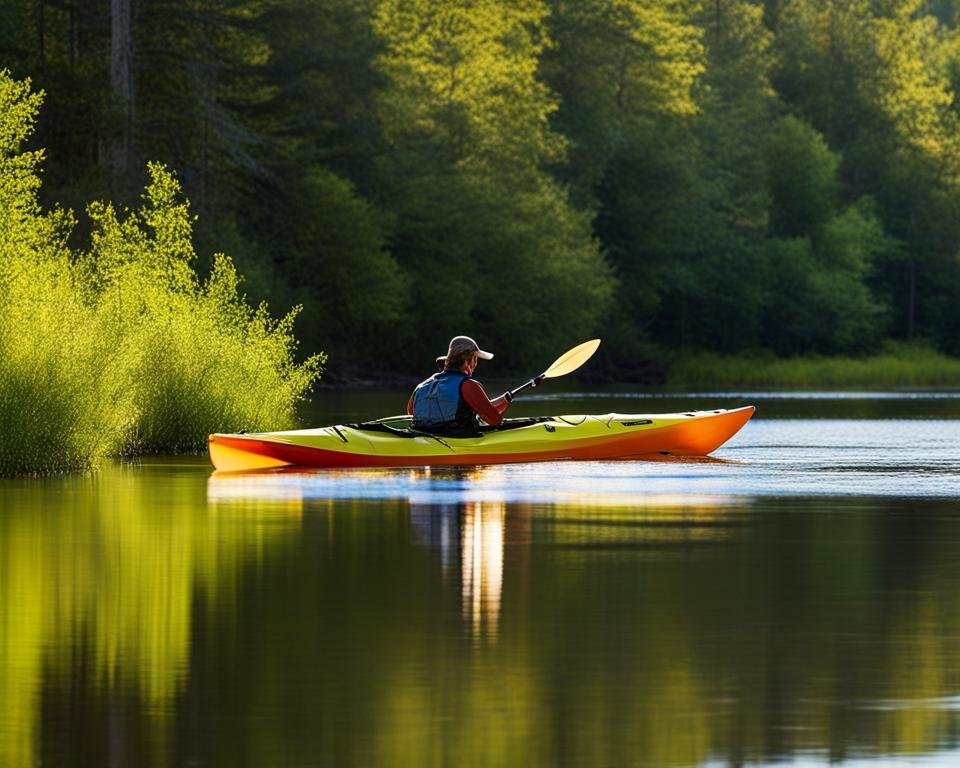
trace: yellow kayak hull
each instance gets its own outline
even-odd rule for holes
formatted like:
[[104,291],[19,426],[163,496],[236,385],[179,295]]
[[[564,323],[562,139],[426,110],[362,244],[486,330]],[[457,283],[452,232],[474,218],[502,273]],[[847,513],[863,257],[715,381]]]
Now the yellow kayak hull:
[[756,409],[751,405],[737,409],[649,415],[604,414],[548,417],[542,420],[517,419],[513,428],[488,430],[478,437],[459,438],[427,435],[400,436],[395,429],[409,423],[407,417],[380,420],[381,430],[363,425],[341,425],[302,430],[249,434],[213,434],[208,438],[211,461],[218,471],[241,472],[296,466],[330,468],[423,466],[432,465],[475,465],[533,461],[626,459],[657,455],[706,456],[728,440],[744,426]]

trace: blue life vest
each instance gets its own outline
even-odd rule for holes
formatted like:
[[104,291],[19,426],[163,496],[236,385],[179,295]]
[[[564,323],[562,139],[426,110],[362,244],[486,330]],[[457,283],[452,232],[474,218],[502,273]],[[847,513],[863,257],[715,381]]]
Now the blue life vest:
[[412,426],[416,429],[431,431],[458,429],[474,433],[477,428],[476,414],[461,396],[460,389],[462,384],[469,376],[462,371],[448,369],[434,375],[419,384],[413,392],[413,419]]

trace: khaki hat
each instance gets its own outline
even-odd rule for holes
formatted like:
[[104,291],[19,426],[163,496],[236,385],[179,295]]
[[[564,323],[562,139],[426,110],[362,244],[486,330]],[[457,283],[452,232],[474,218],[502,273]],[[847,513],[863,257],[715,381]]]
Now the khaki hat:
[[441,362],[449,356],[457,353],[470,352],[476,352],[479,358],[487,360],[493,359],[493,353],[481,350],[475,340],[466,336],[457,336],[452,338],[449,344],[448,352],[444,355],[437,358],[437,362]]

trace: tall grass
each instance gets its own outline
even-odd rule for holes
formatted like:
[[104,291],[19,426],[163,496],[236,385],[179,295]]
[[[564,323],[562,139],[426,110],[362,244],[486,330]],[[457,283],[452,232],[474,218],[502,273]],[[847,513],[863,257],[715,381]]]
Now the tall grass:
[[4,281],[0,305],[0,474],[38,473],[93,466],[106,454],[119,452],[133,422],[133,404],[116,386],[117,357],[110,338],[103,334],[94,309],[82,303],[69,279],[69,265],[62,263],[38,263],[19,270]]
[[870,389],[889,388],[960,387],[960,359],[945,356],[926,346],[888,342],[881,354],[862,358],[809,356],[784,359],[761,355],[741,356],[723,356],[707,352],[682,354],[672,362],[668,376],[668,385],[675,387],[768,387],[805,389],[858,387]]
[[266,307],[251,308],[238,290],[239,277],[228,257],[218,254],[210,277],[202,282],[193,269],[192,220],[176,179],[162,165],[150,164],[151,179],[139,210],[117,212],[110,204],[94,203],[87,210],[95,225],[89,251],[74,254],[65,247],[73,216],[58,210],[43,213],[37,202],[39,153],[20,152],[21,143],[30,134],[41,96],[0,71],[0,476],[91,468],[110,455],[201,449],[209,432],[284,428],[294,424],[296,404],[318,378],[323,359],[319,354],[297,364],[292,326],[295,310],[280,320],[272,319]]

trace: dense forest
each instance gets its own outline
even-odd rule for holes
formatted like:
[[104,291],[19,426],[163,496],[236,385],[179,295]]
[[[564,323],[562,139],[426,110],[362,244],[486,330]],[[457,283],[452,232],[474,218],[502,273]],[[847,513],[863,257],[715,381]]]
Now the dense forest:
[[[671,350],[695,348],[735,354],[764,349],[782,357],[808,352],[859,355],[878,351],[887,339],[912,341],[960,355],[960,37],[954,0],[235,0],[103,0],[0,0],[0,66],[46,94],[32,146],[45,149],[42,201],[81,211],[93,199],[133,205],[147,181],[147,161],[159,161],[178,173],[196,216],[196,250],[211,269],[218,250],[232,255],[251,299],[304,307],[295,327],[304,352],[328,351],[330,369],[422,370],[455,333],[469,333],[497,352],[502,371],[538,366],[585,337],[604,336],[607,369],[623,379],[651,377]],[[80,248],[96,225],[82,216],[71,237]]]

